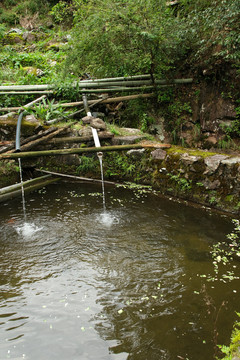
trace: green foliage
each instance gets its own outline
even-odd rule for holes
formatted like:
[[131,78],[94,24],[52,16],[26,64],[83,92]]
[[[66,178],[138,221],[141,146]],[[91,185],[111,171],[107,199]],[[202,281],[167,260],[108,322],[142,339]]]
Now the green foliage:
[[223,60],[228,62],[235,61],[240,59],[239,15],[240,5],[238,0],[225,0],[203,1],[196,0],[191,2],[190,5],[185,7],[186,25],[184,37],[187,39],[191,40],[193,53],[192,60],[204,62],[205,64],[218,62],[218,64]]
[[[240,321],[239,321],[234,324],[234,326],[233,331],[231,337],[231,342],[230,346],[220,345],[219,348],[220,348],[222,353],[226,355],[222,360],[232,360],[236,355],[236,359],[237,358],[239,354],[240,338]],[[236,313],[238,317],[240,317],[240,313]]]
[[166,53],[162,50],[162,45],[166,38],[164,27],[167,23],[168,17],[164,0],[157,3],[153,0],[148,0],[144,3],[140,0],[134,1],[118,0],[106,0],[103,2],[99,0],[91,0],[87,2],[80,0],[75,0],[74,3],[77,10],[75,14],[75,25],[73,33],[74,38],[73,43],[73,50],[69,56],[66,67],[77,74],[87,71],[95,75],[102,76],[110,75],[123,76],[136,73],[161,73],[163,69],[168,68],[170,61]]
[[89,172],[95,172],[97,167],[97,169],[99,169],[98,162],[97,158],[94,156],[86,156],[82,155],[80,159],[81,159],[81,164],[77,167],[76,172],[78,174],[86,174]]
[[[167,115],[169,118],[168,126],[168,130],[172,133],[174,143],[176,144],[181,140],[181,136],[182,128],[188,117],[192,112],[192,110],[190,104],[185,102],[183,103],[179,100],[176,99],[168,105],[167,111]],[[184,146],[184,143],[182,143],[182,146]]]
[[50,13],[53,17],[54,21],[57,23],[68,23],[66,22],[72,20],[74,8],[71,4],[66,3],[66,1],[64,1],[60,0],[51,10]]
[[168,177],[177,185],[178,190],[182,191],[184,191],[182,192],[191,190],[192,186],[191,184],[192,182],[191,180],[187,180],[186,178],[181,177],[181,175],[180,173],[176,175],[175,175],[168,173]]
[[233,263],[234,259],[240,259],[240,223],[238,219],[233,219],[232,221],[234,225],[234,229],[231,233],[227,235],[227,242],[220,242],[214,245],[211,251],[213,261],[215,277],[208,276],[208,281],[215,281],[220,279],[222,281],[228,281],[239,280],[239,274],[235,274],[235,266],[231,263]]
[[4,36],[6,29],[6,27],[2,24],[0,24],[0,44]]
[[61,117],[63,116],[63,112],[64,110],[60,107],[53,106],[55,101],[54,99],[51,100],[43,98],[41,103],[37,105],[36,105],[32,108],[31,109],[27,108],[27,112],[33,113],[37,118],[43,120],[43,121],[47,121],[54,118]]
[[142,132],[147,132],[149,130],[149,126],[153,124],[155,121],[155,119],[147,114],[148,113],[144,113],[141,119],[140,120],[140,128]]

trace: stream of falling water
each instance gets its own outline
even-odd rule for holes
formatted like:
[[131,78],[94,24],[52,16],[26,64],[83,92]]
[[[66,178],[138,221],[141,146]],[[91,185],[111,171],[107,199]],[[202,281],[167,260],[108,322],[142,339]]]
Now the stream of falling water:
[[102,157],[102,153],[98,153],[98,155],[100,166],[101,172],[102,188],[103,204],[103,209],[105,212],[106,208],[105,192],[104,183],[103,167]]
[[18,158],[19,167],[20,179],[21,185],[22,199],[23,211],[24,219],[25,224],[27,219],[26,217],[26,213],[25,198],[23,183],[22,172],[21,160],[22,159]]
[[[104,183],[103,166],[103,162],[102,160],[103,156],[102,152],[98,152],[97,155],[99,160],[101,171],[102,188],[103,204],[103,209],[105,212],[106,208],[105,194]],[[101,147],[101,146],[98,135],[97,130],[95,128],[91,127],[92,132],[94,140],[95,146],[96,147]]]

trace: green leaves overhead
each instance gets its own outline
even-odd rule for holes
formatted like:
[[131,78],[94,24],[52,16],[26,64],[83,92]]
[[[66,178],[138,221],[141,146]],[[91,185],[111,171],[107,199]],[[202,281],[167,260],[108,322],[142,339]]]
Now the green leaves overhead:
[[179,70],[187,63],[194,67],[199,64],[203,65],[225,62],[231,62],[238,61],[240,57],[239,17],[240,9],[240,4],[238,0],[180,0],[176,6],[167,6],[166,0],[127,0],[73,0],[73,6],[75,10],[72,49],[67,61],[66,70],[78,75],[87,72],[96,76],[123,76],[144,73],[154,73],[160,75],[169,70],[173,71],[176,66]]
[[76,0],[78,10],[75,16],[75,21],[73,50],[68,60],[68,66],[75,72],[84,69],[100,76],[114,75],[119,76],[142,72],[148,73],[155,70],[163,60],[165,56],[160,50],[160,44],[164,39],[164,25],[167,19],[165,1],[160,1],[156,7],[154,1],[116,1],[105,0],[104,2],[98,0],[85,2]]

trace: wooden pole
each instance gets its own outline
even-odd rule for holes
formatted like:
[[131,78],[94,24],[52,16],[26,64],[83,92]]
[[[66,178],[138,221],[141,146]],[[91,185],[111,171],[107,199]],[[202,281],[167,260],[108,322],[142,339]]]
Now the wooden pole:
[[6,153],[0,155],[0,160],[4,159],[31,158],[45,156],[67,155],[72,154],[93,153],[100,152],[123,151],[132,149],[155,148],[169,148],[172,146],[169,144],[142,144],[137,144],[122,145],[112,146],[96,147],[84,148],[62,149],[52,150],[38,151],[26,152],[10,153],[12,154]]
[[[51,127],[40,134],[40,133],[37,134],[27,138],[26,139],[21,141],[20,144],[21,146],[32,141],[49,134],[57,130],[56,129],[56,128]],[[15,148],[15,142],[11,142],[11,144],[4,146],[1,148],[0,149],[0,154],[3,153],[8,152],[13,149]],[[10,151],[12,152],[14,152],[14,151]]]

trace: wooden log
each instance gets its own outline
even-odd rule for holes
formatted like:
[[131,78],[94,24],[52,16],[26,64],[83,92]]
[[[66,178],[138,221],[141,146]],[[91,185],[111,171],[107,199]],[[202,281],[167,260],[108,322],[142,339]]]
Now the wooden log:
[[93,153],[100,152],[123,151],[133,149],[153,148],[169,148],[172,146],[169,144],[142,144],[137,144],[122,145],[112,146],[97,147],[85,148],[62,149],[52,150],[39,151],[25,152],[21,152],[9,154],[1,154],[0,156],[0,160],[4,159],[31,158],[45,156],[67,155],[72,154]]
[[49,175],[45,175],[37,178],[31,179],[26,181],[21,184],[21,183],[14,184],[0,189],[0,195],[7,194],[7,193],[15,191],[21,189],[23,185],[23,187],[24,189],[31,185],[32,185],[47,179],[51,177],[50,173]]
[[[56,177],[48,180],[43,181],[33,185],[29,186],[24,189],[24,192],[27,193],[31,192],[46,186],[50,184],[60,180],[61,179]],[[2,195],[0,195],[0,202],[3,202],[22,195],[22,191],[23,190],[19,189]]]
[[49,140],[58,135],[64,132],[71,126],[74,124],[76,124],[76,122],[74,122],[64,127],[60,128],[49,134],[44,136],[42,136],[36,140],[29,142],[25,145],[21,146],[21,151],[24,151],[29,150],[38,145]]
[[[56,128],[51,127],[40,134],[40,133],[31,136],[25,139],[20,142],[21,146],[30,142],[31,141],[35,140],[41,137],[49,134],[56,130]],[[5,146],[0,149],[0,154],[3,153],[8,152],[13,149],[15,149],[15,142],[11,142],[11,144]],[[11,151],[11,152],[15,152],[13,151]]]

